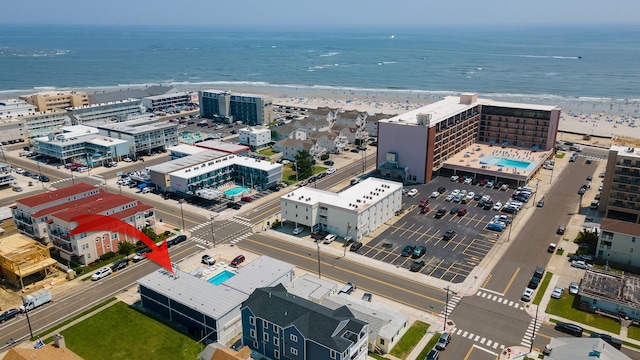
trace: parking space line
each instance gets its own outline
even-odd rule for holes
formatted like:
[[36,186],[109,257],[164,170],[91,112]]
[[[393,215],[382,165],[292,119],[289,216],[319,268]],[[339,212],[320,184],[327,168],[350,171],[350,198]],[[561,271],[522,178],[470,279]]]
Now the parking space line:
[[397,256],[400,256],[393,253],[394,252],[389,252],[388,254],[383,257],[381,261],[386,262],[387,257],[394,255],[396,256],[396,258],[394,258],[394,260],[397,259]]
[[440,261],[429,274],[430,276],[434,273],[433,272],[440,268],[440,263],[441,265],[444,261],[444,259],[440,260]]
[[394,225],[390,226],[394,228],[395,228],[394,231],[391,232],[391,235],[393,235],[399,230],[403,229],[403,226],[407,224],[407,221],[405,221],[405,222],[398,226]]
[[409,227],[409,228],[405,229],[399,236],[404,237],[404,234],[409,231],[411,230],[411,227],[412,228],[417,224],[413,223],[415,224],[411,224]]
[[423,226],[422,224],[419,228],[411,232],[411,233],[407,238],[407,239],[411,239],[412,236],[418,233],[419,235],[420,230],[421,230]]
[[464,240],[466,239],[466,236],[461,239],[459,240],[461,241],[456,242],[456,244],[452,250],[452,251],[456,251],[458,247],[462,245],[464,246],[467,244],[464,244]]

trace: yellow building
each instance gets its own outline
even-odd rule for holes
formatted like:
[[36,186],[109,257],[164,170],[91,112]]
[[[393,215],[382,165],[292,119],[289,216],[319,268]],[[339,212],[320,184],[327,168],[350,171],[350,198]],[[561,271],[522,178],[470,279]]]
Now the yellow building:
[[89,105],[89,98],[86,92],[70,91],[48,91],[46,92],[41,92],[29,95],[20,96],[21,99],[32,105],[36,106],[38,111],[50,111],[56,109],[64,109],[70,107],[77,107]]
[[17,234],[5,237],[0,242],[0,275],[8,285],[12,285],[17,288],[22,288],[26,285],[52,276],[56,270],[57,261],[51,258],[49,248],[30,238],[21,234]]

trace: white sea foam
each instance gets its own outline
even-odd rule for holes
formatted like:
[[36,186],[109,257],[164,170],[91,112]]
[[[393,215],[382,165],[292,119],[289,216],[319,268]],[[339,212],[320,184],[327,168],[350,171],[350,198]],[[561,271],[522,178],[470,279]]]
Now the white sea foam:
[[321,57],[328,57],[335,56],[339,54],[338,52],[330,52],[322,54],[318,55]]

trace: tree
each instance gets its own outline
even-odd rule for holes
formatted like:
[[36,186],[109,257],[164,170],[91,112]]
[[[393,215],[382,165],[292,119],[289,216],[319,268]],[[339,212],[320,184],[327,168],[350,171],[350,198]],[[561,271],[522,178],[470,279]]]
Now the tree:
[[152,227],[144,227],[142,230],[142,232],[150,238],[153,242],[157,242],[158,241],[157,236]]
[[296,164],[295,169],[298,174],[298,179],[304,179],[310,177],[313,173],[313,168],[312,157],[308,151],[304,150],[299,150],[295,157]]
[[124,241],[119,241],[118,244],[119,248],[118,253],[125,256],[130,254],[133,253],[134,249],[134,245],[132,243]]

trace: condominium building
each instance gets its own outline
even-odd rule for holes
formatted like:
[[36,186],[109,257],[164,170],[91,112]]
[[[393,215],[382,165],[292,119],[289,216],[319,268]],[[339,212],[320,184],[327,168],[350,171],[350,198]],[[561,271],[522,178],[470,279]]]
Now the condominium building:
[[123,122],[99,125],[97,126],[100,134],[111,138],[126,140],[129,145],[129,153],[137,155],[148,154],[155,150],[161,150],[169,147],[178,145],[178,124],[173,122],[162,121],[154,117],[147,116],[138,119]]
[[640,224],[640,142],[637,140],[625,139],[625,145],[612,145],[609,150],[607,163],[599,207],[599,211],[604,212],[606,217]]
[[0,162],[0,186],[3,186],[12,184],[15,180],[15,179],[12,172],[12,168],[10,164],[2,162]]
[[371,177],[339,193],[334,193],[310,187],[302,187],[281,197],[280,201],[281,215],[283,220],[294,222],[296,226],[303,225],[315,230],[324,230],[341,237],[351,236],[356,239],[360,239],[374,231],[395,215],[402,206],[402,191],[403,185],[400,183]]
[[36,111],[35,106],[28,104],[25,100],[10,99],[0,102],[0,141],[23,141],[31,138],[45,135],[53,132],[57,132],[61,126],[70,125],[70,120],[65,110],[57,109],[46,111]]
[[477,94],[463,94],[458,97],[451,96],[418,109],[386,119],[381,119],[378,123],[378,140],[377,167],[380,176],[404,182],[425,183],[429,182],[445,164],[446,160],[477,142],[492,145],[521,148],[533,151],[548,150],[554,148],[560,113],[560,109],[553,106],[500,102],[487,99],[478,99]]
[[256,352],[270,359],[324,359],[347,360],[362,360],[367,358],[369,330],[369,324],[356,318],[347,306],[341,306],[336,309],[331,309],[289,293],[282,284],[271,287],[256,288],[242,306],[242,342]]
[[2,99],[0,102],[0,118],[32,113],[36,113],[36,105],[28,104],[25,100],[19,99]]
[[238,141],[240,144],[247,145],[254,151],[267,147],[271,144],[271,130],[266,127],[247,127],[239,130],[239,136]]
[[19,231],[45,244],[52,243],[60,251],[63,258],[79,263],[86,264],[94,261],[105,252],[118,250],[117,241],[135,242],[139,240],[126,235],[102,231],[90,234],[86,233],[69,236],[68,234],[76,225],[72,220],[77,216],[84,214],[97,214],[115,216],[140,230],[145,226],[145,222],[154,218],[153,207],[143,204],[138,200],[119,194],[108,193],[92,185],[80,182],[75,185],[20,199],[11,208],[13,221]]
[[118,101],[73,107],[67,109],[68,113],[74,124],[79,124],[92,125],[101,124],[107,122],[121,122],[129,120],[132,117],[143,114],[144,108],[140,99],[132,99]]
[[241,121],[251,126],[268,124],[273,121],[273,102],[272,98],[264,95],[237,93],[232,93],[229,91],[211,90],[199,91],[200,116],[204,118],[223,118],[230,122]]
[[180,107],[188,105],[191,101],[191,95],[186,92],[180,92],[172,93],[170,92],[165,94],[153,96],[150,96],[142,98],[142,104],[147,110],[154,111],[165,110],[172,107]]
[[63,109],[75,107],[79,107],[89,105],[89,98],[87,93],[79,91],[46,91],[28,95],[20,96],[19,98],[36,107],[38,111],[49,111],[59,109]]
[[60,127],[61,133],[51,133],[46,136],[35,138],[33,140],[36,151],[41,154],[48,157],[59,160],[61,164],[70,163],[80,163],[87,164],[90,168],[113,160],[117,160],[129,154],[129,144],[127,140],[108,137],[99,134],[98,129],[93,127],[81,125]]

